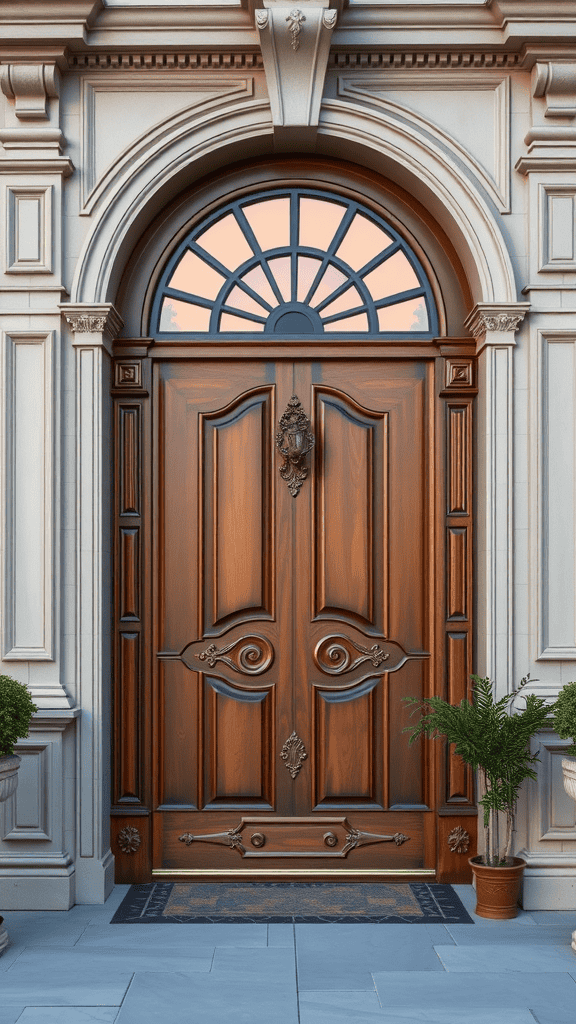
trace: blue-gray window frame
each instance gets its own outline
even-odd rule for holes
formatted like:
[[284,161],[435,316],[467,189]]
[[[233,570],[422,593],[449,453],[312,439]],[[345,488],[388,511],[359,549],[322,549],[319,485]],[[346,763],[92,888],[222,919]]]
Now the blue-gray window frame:
[[[180,243],[168,259],[156,287],[150,318],[150,335],[159,340],[204,339],[216,336],[220,339],[242,340],[247,338],[273,336],[295,340],[321,335],[332,341],[340,337],[352,340],[376,335],[383,339],[406,338],[417,340],[428,340],[438,335],[438,314],[429,280],[420,261],[401,235],[385,220],[364,204],[347,196],[311,187],[277,187],[242,196],[225,204],[206,218],[202,218]],[[298,245],[299,197],[324,199],[348,206],[305,298],[310,299],[329,263],[346,275],[346,280],[318,305],[320,311],[336,299],[353,283],[364,299],[364,305],[327,317],[325,324],[364,312],[368,315],[369,330],[325,332],[318,311],[295,299],[297,261],[298,255],[318,258],[321,250]],[[360,274],[334,255],[356,213],[364,215],[383,229],[392,239],[391,244],[361,269],[363,277],[397,251],[402,251],[409,261],[420,283],[419,287],[374,301]],[[263,200],[290,196],[290,245],[262,251],[241,207]],[[254,252],[253,256],[232,272],[198,245],[195,239],[232,211]],[[168,287],[167,283],[188,248],[225,277],[226,283],[213,301]],[[425,300],[429,327],[428,331],[379,331],[377,310],[421,295]],[[208,331],[191,332],[159,330],[163,298],[172,298],[212,309]],[[220,331],[218,327],[221,313],[226,312],[238,316],[238,307],[227,307],[225,300],[235,285],[270,311],[267,321],[253,313],[242,310],[242,318],[266,325],[263,331]],[[280,256],[291,256],[292,302],[285,301],[265,260]],[[292,311],[304,312],[313,322],[311,330],[302,334],[276,335],[273,328],[280,316]],[[261,266],[280,305],[273,308],[240,278],[255,266]]]

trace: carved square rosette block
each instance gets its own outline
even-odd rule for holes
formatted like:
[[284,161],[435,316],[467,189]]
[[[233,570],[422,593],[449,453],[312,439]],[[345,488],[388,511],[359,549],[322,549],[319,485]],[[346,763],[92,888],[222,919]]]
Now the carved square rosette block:
[[445,359],[445,388],[450,391],[471,389],[474,385],[473,360],[465,357],[451,357]]
[[116,361],[115,370],[114,387],[123,390],[129,390],[140,389],[142,386],[142,365],[140,360],[133,360],[129,361]]

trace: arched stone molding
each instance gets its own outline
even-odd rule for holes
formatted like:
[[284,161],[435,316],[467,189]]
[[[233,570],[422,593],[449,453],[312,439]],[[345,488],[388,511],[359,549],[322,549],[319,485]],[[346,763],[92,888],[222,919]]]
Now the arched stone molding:
[[[143,230],[176,193],[206,173],[246,157],[269,154],[272,150],[272,126],[268,101],[250,100],[183,120],[171,133],[158,129],[157,138],[149,137],[146,147],[136,144],[118,168],[112,169],[99,187],[92,224],[79,259],[70,297],[73,302],[96,303],[114,301],[122,268]],[[517,296],[512,266],[496,214],[482,194],[482,186],[466,177],[456,155],[441,147],[406,116],[401,123],[382,111],[337,100],[324,101],[320,116],[317,153],[341,152],[341,143],[345,140],[347,157],[370,167],[398,182],[429,210],[456,245],[476,302],[514,303]]]

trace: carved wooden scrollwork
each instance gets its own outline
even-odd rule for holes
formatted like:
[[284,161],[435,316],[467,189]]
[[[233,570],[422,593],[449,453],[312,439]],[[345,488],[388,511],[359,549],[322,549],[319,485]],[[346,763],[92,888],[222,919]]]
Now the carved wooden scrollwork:
[[117,841],[121,851],[126,854],[135,853],[140,847],[142,840],[139,830],[132,826],[125,826],[118,832]]
[[286,767],[290,772],[292,779],[296,778],[307,755],[303,742],[294,731],[283,745],[280,756],[286,763]]
[[470,840],[470,835],[465,829],[460,826],[456,826],[449,834],[447,838],[447,843],[452,853],[465,853],[468,851]]
[[401,833],[395,833],[392,835],[381,835],[364,832],[351,828],[346,834],[346,844],[342,852],[344,856],[351,850],[360,846],[372,844],[379,842],[393,842],[398,846],[409,840],[409,837]]
[[280,468],[280,475],[286,481],[289,490],[293,497],[297,495],[308,473],[308,467],[302,465],[302,460],[315,444],[314,436],[310,428],[310,422],[303,409],[297,396],[293,394],[279,422],[279,429],[276,435],[276,446],[284,459],[284,463]]
[[[322,639],[317,645],[314,652],[314,659],[316,664],[323,672],[333,675],[339,675],[351,671],[364,662],[370,662],[376,668],[382,664],[390,658],[390,653],[382,649],[379,644],[375,644],[368,648],[358,644],[349,637],[337,635],[332,635]],[[357,652],[356,658],[353,653]]]
[[186,832],[179,837],[179,840],[189,846],[194,842],[204,842],[221,844],[233,849],[237,849],[244,855],[245,850],[240,832],[244,824],[241,822],[236,828],[220,833],[200,835],[196,835]]
[[199,660],[205,662],[210,668],[214,668],[217,662],[223,662],[236,672],[251,675],[257,675],[266,671],[271,665],[274,659],[274,649],[268,640],[258,635],[247,635],[219,649],[214,643],[210,644],[201,652],[194,656]]

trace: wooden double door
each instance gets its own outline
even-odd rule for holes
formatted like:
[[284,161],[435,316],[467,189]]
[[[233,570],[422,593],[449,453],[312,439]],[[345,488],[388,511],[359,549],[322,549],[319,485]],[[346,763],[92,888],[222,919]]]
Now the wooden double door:
[[[435,877],[442,812],[445,826],[473,821],[471,783],[462,766],[445,764],[437,744],[407,742],[410,713],[402,698],[448,692],[459,699],[464,694],[469,663],[469,456],[470,396],[447,404],[439,397],[445,360],[437,358],[221,358],[209,359],[144,358],[139,397],[117,393],[117,634],[114,839],[120,880],[142,881],[152,877],[244,878]],[[465,877],[456,853],[444,851],[443,876]],[[130,604],[137,609],[129,624],[125,614]],[[445,470],[446,453],[459,462]]]

